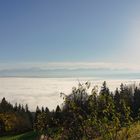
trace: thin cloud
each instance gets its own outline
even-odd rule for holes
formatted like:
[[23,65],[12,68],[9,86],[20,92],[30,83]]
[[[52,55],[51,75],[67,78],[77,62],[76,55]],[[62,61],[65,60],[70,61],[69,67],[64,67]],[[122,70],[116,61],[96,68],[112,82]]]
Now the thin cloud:
[[42,70],[55,70],[60,69],[69,70],[86,69],[101,69],[118,70],[123,70],[138,71],[140,70],[140,66],[137,64],[123,63],[119,63],[103,62],[53,62],[49,63],[20,63],[8,64],[0,63],[0,71],[6,71],[23,70],[32,70],[30,71],[35,70],[37,71]]

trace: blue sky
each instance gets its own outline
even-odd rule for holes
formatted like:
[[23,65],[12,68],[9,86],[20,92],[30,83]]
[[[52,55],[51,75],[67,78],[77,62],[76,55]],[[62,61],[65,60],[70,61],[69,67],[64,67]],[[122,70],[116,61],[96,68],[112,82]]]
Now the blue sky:
[[[108,67],[112,66],[116,68],[118,66],[123,68],[126,67],[132,67],[132,63],[139,71],[139,63],[140,56],[138,52],[140,52],[140,0],[115,0],[117,1],[109,0],[47,0],[1,0],[0,3],[0,64],[1,68],[10,67],[8,68],[18,67],[18,64],[23,64],[23,68],[31,63],[31,67],[41,66],[48,63],[58,63],[67,67],[67,64],[77,63],[82,65],[89,64],[99,63],[104,65],[102,67],[109,63]],[[125,67],[121,64],[125,62]]]

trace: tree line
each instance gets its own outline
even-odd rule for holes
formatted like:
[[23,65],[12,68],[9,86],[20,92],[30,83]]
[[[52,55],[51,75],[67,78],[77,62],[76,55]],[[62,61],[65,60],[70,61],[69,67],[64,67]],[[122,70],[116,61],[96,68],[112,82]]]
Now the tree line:
[[25,106],[24,106],[20,104],[18,106],[17,102],[14,106],[12,104],[5,100],[7,99],[3,98],[0,103],[0,136],[5,135],[22,133],[23,132],[29,131],[33,129],[33,114],[29,111],[27,103]]
[[[106,82],[104,82],[100,90],[95,86],[92,88],[89,82],[83,84],[79,83],[78,87],[73,87],[71,94],[67,95],[65,93],[61,93],[61,96],[64,100],[62,106],[57,106],[55,110],[51,111],[47,108],[42,107],[42,108],[37,107],[35,113],[31,113],[28,109],[28,106],[17,105],[13,106],[9,103],[3,98],[0,104],[0,134],[5,133],[26,131],[32,129],[38,133],[43,134],[53,139],[58,140],[92,140],[98,137],[104,140],[117,140],[120,134],[120,130],[125,127],[128,131],[131,124],[140,120],[140,86],[132,85],[128,85],[121,84],[119,90],[118,88],[112,93],[107,86]],[[129,135],[126,130],[126,132],[124,135],[124,139],[128,139]]]

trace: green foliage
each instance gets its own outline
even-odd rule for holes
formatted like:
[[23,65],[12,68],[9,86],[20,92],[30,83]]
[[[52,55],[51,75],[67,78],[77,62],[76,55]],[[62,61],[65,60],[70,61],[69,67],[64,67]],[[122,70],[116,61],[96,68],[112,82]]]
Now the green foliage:
[[8,134],[12,132],[19,132],[28,130],[34,128],[35,132],[46,135],[46,136],[56,140],[92,140],[98,138],[101,140],[124,140],[129,138],[132,124],[136,121],[140,121],[140,88],[133,85],[128,86],[121,84],[120,89],[116,89],[114,93],[110,92],[109,88],[107,86],[106,82],[104,82],[99,92],[97,85],[92,88],[90,83],[88,81],[84,84],[79,83],[78,87],[72,88],[72,92],[68,95],[60,93],[64,100],[63,107],[57,106],[55,110],[51,111],[47,108],[42,107],[41,110],[37,105],[36,111],[34,115],[34,119],[27,106],[19,105],[15,104],[14,107],[3,98],[0,104],[0,132],[4,134]]
[[4,135],[18,133],[24,132],[28,131],[32,129],[32,117],[31,113],[27,110],[27,104],[26,106],[26,110],[25,112],[24,106],[18,105],[20,106],[15,105],[15,107],[14,107],[9,103],[7,102],[5,98],[3,98],[0,104],[0,135]]
[[[125,87],[124,89],[123,85],[121,85],[121,89],[119,92],[117,89],[115,94],[112,94],[107,86],[106,82],[104,82],[100,92],[97,91],[97,86],[96,86],[91,90],[91,94],[89,96],[88,93],[89,87],[90,87],[88,83],[84,84],[79,84],[78,88],[73,88],[72,92],[71,94],[67,96],[63,93],[64,99],[64,104],[62,112],[64,114],[63,131],[62,135],[66,134],[65,139],[87,139],[87,140],[95,138],[101,136],[103,140],[117,140],[118,133],[123,126],[127,127],[131,124],[132,120],[131,113],[131,102],[130,98],[131,96],[130,92],[129,87]],[[125,95],[121,96],[124,92]]]

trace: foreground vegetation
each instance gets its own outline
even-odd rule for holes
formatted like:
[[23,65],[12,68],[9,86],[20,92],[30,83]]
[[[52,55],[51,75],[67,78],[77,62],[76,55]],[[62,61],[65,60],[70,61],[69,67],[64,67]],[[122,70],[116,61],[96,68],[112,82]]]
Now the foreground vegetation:
[[5,136],[0,138],[0,140],[34,140],[38,139],[38,137],[37,133],[36,133],[32,131],[33,132],[29,132],[27,133],[21,134],[14,136]]
[[1,135],[6,135],[17,134],[25,132],[30,131],[33,129],[33,116],[29,110],[28,111],[28,106],[27,104],[24,108],[24,106],[19,104],[18,106],[16,103],[14,107],[12,104],[11,104],[7,102],[5,98],[3,98],[0,104],[0,135],[3,136]]
[[[129,129],[127,128],[122,128],[122,131],[121,129],[118,136],[118,140],[125,140],[126,135],[129,135],[128,140],[139,140],[140,138],[140,122],[135,122],[137,123],[132,124]],[[40,135],[34,132],[30,132],[26,133],[14,136],[6,136],[0,137],[0,140],[38,140],[40,139]],[[96,140],[101,140],[104,138],[99,137],[97,138],[94,139]]]
[[[61,92],[61,96],[64,100],[62,107],[57,106],[55,111],[51,111],[47,108],[41,108],[37,107],[36,112],[32,113],[28,110],[28,106],[17,105],[13,106],[9,103],[3,98],[0,104],[0,135],[8,135],[25,132],[32,130],[34,130],[34,134],[40,134],[55,140],[94,140],[92,139],[101,140],[127,140],[125,139],[135,140],[140,139],[139,132],[140,134],[140,86],[132,85],[128,86],[121,84],[120,89],[116,89],[112,94],[104,81],[103,85],[100,91],[97,86],[92,88],[88,82],[84,84],[79,83],[78,87],[73,87],[71,94],[67,95]],[[32,137],[33,140],[36,139]]]

